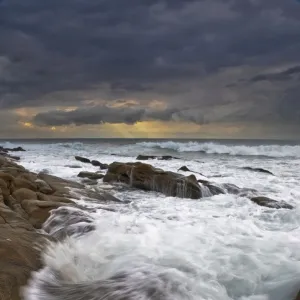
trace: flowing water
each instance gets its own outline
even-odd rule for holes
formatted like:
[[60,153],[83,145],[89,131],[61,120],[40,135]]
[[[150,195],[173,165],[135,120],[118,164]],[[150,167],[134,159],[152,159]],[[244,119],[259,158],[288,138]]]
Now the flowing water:
[[[79,171],[98,171],[97,167],[73,160],[75,155],[96,159],[103,163],[135,161],[137,154],[172,155],[181,159],[168,161],[154,160],[147,161],[157,167],[175,172],[183,165],[204,175],[196,175],[198,179],[205,179],[217,183],[231,183],[243,188],[254,188],[262,195],[277,200],[284,200],[296,208],[291,210],[261,207],[241,196],[225,194],[195,200],[167,197],[158,193],[113,187],[99,181],[98,186],[107,190],[128,204],[108,204],[112,211],[103,210],[94,202],[84,204],[97,209],[89,213],[97,229],[80,237],[72,237],[59,244],[53,245],[44,256],[45,268],[36,274],[25,291],[25,300],[92,300],[96,299],[133,300],[201,300],[292,300],[300,288],[300,144],[283,142],[237,141],[180,141],[102,140],[46,140],[31,141],[13,141],[14,146],[22,146],[29,151],[21,153],[21,164],[35,172],[46,171],[57,176],[78,181],[77,175]],[[275,176],[243,169],[243,167],[260,167],[273,172]],[[9,143],[2,142],[3,146],[13,146]]]

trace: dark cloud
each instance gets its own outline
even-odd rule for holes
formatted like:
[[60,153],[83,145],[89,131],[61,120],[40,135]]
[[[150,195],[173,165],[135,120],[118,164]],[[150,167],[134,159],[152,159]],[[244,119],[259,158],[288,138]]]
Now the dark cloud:
[[85,125],[89,125],[109,123],[118,124],[116,123],[134,124],[140,121],[151,120],[155,120],[168,121],[172,119],[172,115],[177,111],[172,109],[162,110],[161,111],[157,110],[141,108],[135,108],[130,106],[116,107],[110,107],[102,105],[103,106],[93,106],[86,108],[77,109],[69,111],[56,110],[38,114],[34,117],[33,122],[38,125],[47,126],[78,125],[76,126]]
[[[198,123],[250,120],[257,121],[287,121],[286,117],[280,114],[281,104],[287,96],[285,108],[295,106],[297,79],[299,75],[300,31],[300,4],[295,0],[146,0],[84,0],[1,0],[0,8],[0,108],[75,106],[79,108],[73,112],[53,111],[38,114],[34,121],[45,124],[88,124],[107,122],[124,122],[130,124],[150,116],[146,114],[148,101],[158,99],[164,101],[173,111],[165,116],[161,109],[150,118],[162,120],[168,119],[187,120]],[[103,101],[108,103],[117,100],[139,99],[143,106],[125,110],[109,109],[104,105],[95,111],[86,106],[86,101]],[[281,111],[294,111],[291,107]],[[102,113],[107,109],[107,117]],[[115,118],[109,114],[116,113]]]

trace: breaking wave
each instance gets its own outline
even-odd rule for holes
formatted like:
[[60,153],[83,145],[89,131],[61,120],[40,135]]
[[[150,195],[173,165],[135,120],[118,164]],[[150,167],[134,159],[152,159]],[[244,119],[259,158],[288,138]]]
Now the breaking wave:
[[167,149],[179,152],[199,152],[209,154],[222,154],[234,156],[258,156],[279,158],[286,157],[295,157],[300,158],[300,145],[260,145],[256,146],[238,145],[227,145],[218,143],[208,142],[203,143],[199,142],[179,142],[170,141],[166,142],[143,142],[136,144],[145,148]]

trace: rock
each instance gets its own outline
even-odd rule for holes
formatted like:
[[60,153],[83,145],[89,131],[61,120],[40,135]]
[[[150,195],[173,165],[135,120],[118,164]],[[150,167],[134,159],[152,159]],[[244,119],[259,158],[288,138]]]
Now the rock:
[[11,191],[13,192],[19,189],[24,188],[31,190],[36,192],[37,190],[37,184],[28,180],[20,178],[15,178],[12,183],[11,186]]
[[110,165],[106,174],[102,181],[107,182],[121,182],[129,185],[133,187],[149,191],[153,191],[160,192],[168,196],[172,196],[176,197],[198,199],[202,197],[202,193],[201,188],[197,181],[196,177],[193,175],[186,177],[178,173],[168,172],[155,168],[151,165],[138,162],[139,163],[123,163],[115,162]]
[[102,169],[103,170],[108,168],[108,165],[106,164],[104,164],[96,160],[92,160],[91,163],[93,166],[99,166],[101,170]]
[[71,168],[75,168],[73,169],[78,168],[78,169],[83,167],[80,167],[82,166],[77,165],[65,165],[65,167]]
[[167,155],[162,156],[148,155],[137,155],[139,156],[135,159],[138,160],[146,160],[153,159],[164,160],[179,159],[179,158]]
[[177,170],[179,171],[190,172],[198,174],[202,176],[206,177],[206,176],[199,172],[194,171],[190,170],[187,166],[183,166]]
[[87,178],[93,180],[101,179],[105,176],[102,174],[92,172],[88,172],[82,171],[84,172],[80,172],[77,176],[81,178]]
[[67,205],[69,203],[55,202],[50,201],[28,200],[23,200],[21,204],[23,209],[27,213],[29,217],[29,221],[35,228],[40,229],[45,221],[47,220],[50,215],[50,211],[56,208]]
[[48,183],[41,179],[36,179],[35,182],[37,184],[37,188],[39,192],[46,194],[51,194],[53,193],[53,189],[50,187]]
[[33,271],[36,271],[42,267],[40,257],[40,253],[49,238],[36,232],[23,230],[17,230],[0,225],[0,270],[0,300],[20,300],[20,288],[26,285],[28,279]]
[[265,169],[261,168],[245,167],[244,167],[241,169],[257,172],[269,174],[275,176],[273,173]]
[[22,188],[13,192],[12,195],[17,201],[21,203],[24,200],[31,200],[29,199],[37,200],[38,198],[37,193],[33,191],[26,188]]
[[3,147],[4,151],[13,152],[22,152],[27,151],[21,147],[16,147],[14,148],[4,148]]
[[75,156],[75,159],[78,161],[85,163],[90,163],[92,162],[88,159],[83,157],[77,156]]
[[233,194],[239,194],[241,190],[239,187],[233,184],[225,183],[227,184],[222,184],[222,187],[228,192],[226,193]]
[[252,197],[250,200],[255,203],[261,206],[270,207],[268,208],[283,209],[291,209],[295,208],[293,206],[289,204],[284,201],[278,201],[271,199],[267,197]]
[[92,160],[91,163],[93,166],[101,166],[101,163],[100,162],[96,160]]
[[88,185],[97,185],[98,183],[98,181],[97,180],[93,180],[86,178],[82,180],[81,179],[81,183]]

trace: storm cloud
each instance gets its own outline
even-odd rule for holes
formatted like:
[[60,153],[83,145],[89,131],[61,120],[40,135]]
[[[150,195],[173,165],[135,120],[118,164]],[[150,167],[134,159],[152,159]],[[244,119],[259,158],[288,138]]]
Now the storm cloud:
[[[132,124],[146,120],[173,121],[187,121],[198,124],[256,122],[274,125],[280,131],[281,125],[299,126],[299,104],[300,56],[300,3],[295,0],[163,0],[127,0],[50,0],[1,0],[0,8],[0,109],[13,111],[22,108],[35,108],[37,113],[27,120],[38,125],[49,126],[118,123]],[[118,108],[109,105],[118,101],[127,101],[136,100],[137,106]],[[152,107],[153,100],[165,103],[163,108]]]

